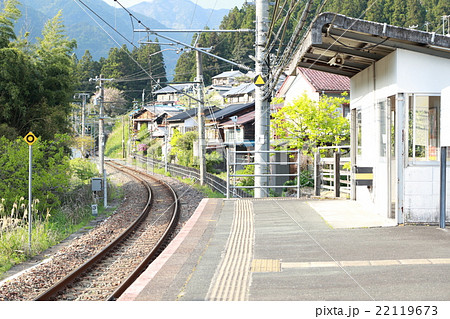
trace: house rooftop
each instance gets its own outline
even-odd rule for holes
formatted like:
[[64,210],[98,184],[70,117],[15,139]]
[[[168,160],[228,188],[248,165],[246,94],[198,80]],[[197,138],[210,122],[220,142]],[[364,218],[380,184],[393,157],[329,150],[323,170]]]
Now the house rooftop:
[[298,71],[303,74],[315,89],[318,92],[324,91],[327,92],[338,91],[336,92],[349,91],[350,89],[350,78],[342,75],[329,73],[309,68],[305,68],[299,67]]
[[[241,125],[251,122],[255,120],[255,111],[250,111],[252,112],[249,112],[237,117],[236,125],[240,126]],[[220,124],[220,127],[234,127],[235,123],[230,119],[230,120]]]
[[217,75],[213,77],[212,78],[212,79],[225,78],[230,78],[242,76],[244,75],[241,71],[237,70],[236,71],[232,70],[231,71],[227,71]]
[[[189,118],[197,116],[198,108],[193,108],[188,110],[181,113],[175,115],[167,119],[168,122],[174,122],[187,120]],[[209,115],[211,113],[220,110],[215,106],[211,106],[209,107],[205,107],[204,111],[205,115]]]
[[398,49],[402,49],[450,59],[450,37],[431,32],[427,32],[405,28],[347,17],[336,13],[322,13],[314,20],[303,41],[294,55],[293,60],[289,68],[289,74],[293,74],[297,67],[303,67],[351,77]]
[[242,104],[237,104],[231,105],[211,114],[210,115],[206,117],[206,119],[211,120],[222,120],[232,116],[241,111],[248,109],[250,110],[255,107],[255,103],[253,101],[252,103]]
[[188,89],[189,89],[194,86],[193,85],[188,83],[186,84],[174,84],[160,89],[152,93],[156,94],[173,93],[174,93]]
[[255,91],[255,85],[252,83],[244,83],[240,85],[236,87],[235,87],[223,94],[225,97],[228,96],[236,95],[247,94],[252,92]]

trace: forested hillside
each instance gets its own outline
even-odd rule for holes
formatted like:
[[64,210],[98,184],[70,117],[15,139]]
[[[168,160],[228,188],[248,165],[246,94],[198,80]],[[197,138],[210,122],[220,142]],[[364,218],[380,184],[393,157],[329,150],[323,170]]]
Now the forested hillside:
[[12,138],[20,135],[24,136],[30,130],[45,139],[51,139],[55,134],[69,132],[70,126],[68,119],[71,109],[71,103],[75,81],[73,72],[74,66],[71,55],[76,43],[65,35],[64,26],[61,21],[61,14],[59,13],[47,22],[41,35],[35,45],[30,45],[27,38],[17,38],[14,29],[14,25],[20,16],[17,0],[6,0],[0,14],[0,134]]
[[[410,27],[425,31],[442,33],[442,16],[450,14],[450,0],[330,0],[326,1],[320,0],[314,0],[310,12],[307,22],[307,26],[319,12],[335,12],[357,18],[404,27]],[[212,53],[252,67],[254,62],[248,56],[254,54],[254,34],[229,33],[225,34],[202,34],[200,41],[200,47],[213,47]],[[254,28],[255,7],[251,5],[244,5],[241,9],[235,8],[222,20],[221,29]],[[181,56],[176,67],[175,81],[192,81],[195,76],[195,54],[191,52]],[[293,25],[299,20],[304,8],[300,5],[294,7],[295,0],[287,5],[274,23],[274,30],[278,31],[282,21],[286,18],[287,12],[292,7],[292,12],[284,38],[285,43],[289,40],[293,30]],[[208,57],[204,63],[206,67],[204,71],[205,82],[209,85],[211,77],[221,72],[232,69],[230,64]],[[273,6],[270,11],[273,12]]]

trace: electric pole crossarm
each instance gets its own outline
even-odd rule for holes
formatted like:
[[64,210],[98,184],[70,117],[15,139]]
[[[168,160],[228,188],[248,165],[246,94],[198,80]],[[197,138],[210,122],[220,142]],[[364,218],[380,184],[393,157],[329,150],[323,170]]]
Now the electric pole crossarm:
[[195,47],[184,43],[175,39],[162,35],[152,30],[148,29],[144,30],[140,29],[136,29],[135,32],[146,32],[152,34],[153,34],[164,39],[175,43],[191,49],[204,54],[208,55],[217,59],[228,63],[238,67],[238,68],[243,69],[247,71],[255,71],[250,68],[242,64],[237,63],[226,59],[208,52],[206,51]]
[[[157,33],[179,33],[183,32],[190,33],[238,33],[251,32],[255,32],[255,30],[251,29],[246,29],[226,30],[220,30],[222,29],[216,30],[196,29],[153,29],[150,31]],[[150,32],[146,29],[136,29],[135,32]]]

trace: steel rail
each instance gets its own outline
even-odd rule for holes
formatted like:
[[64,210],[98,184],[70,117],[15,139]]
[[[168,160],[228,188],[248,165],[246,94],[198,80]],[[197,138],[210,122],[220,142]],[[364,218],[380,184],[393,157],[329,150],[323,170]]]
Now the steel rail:
[[[108,301],[112,301],[117,299],[140,275],[147,267],[160,253],[163,249],[165,245],[170,238],[178,223],[179,217],[179,202],[177,194],[171,186],[163,181],[159,180],[159,182],[164,184],[168,188],[172,194],[174,200],[172,206],[173,204],[173,212],[171,220],[163,235],[155,245],[151,251],[146,257],[140,264],[128,277],[107,299]],[[154,178],[150,175],[137,170],[130,168],[126,168],[140,174]]]
[[[153,203],[153,194],[149,182],[137,176],[130,174],[144,185],[147,191],[148,197],[145,207],[137,219],[124,231],[115,239],[104,248],[97,254],[81,265],[33,300],[38,301],[49,301],[61,291],[86,272],[104,257],[113,249],[123,242],[126,237],[130,235],[145,219],[150,211]],[[159,180],[169,189],[173,196],[174,208],[170,223],[163,236],[153,248],[146,258],[120,286],[105,300],[113,300],[119,296],[137,277],[154,257],[157,256],[164,243],[170,236],[170,232],[175,228],[179,218],[179,210],[178,199],[175,192],[171,186]],[[122,165],[112,164],[109,160],[107,164],[123,171],[119,166],[126,167]],[[127,167],[125,168],[129,170],[136,171],[131,168]],[[140,172],[138,173],[142,175],[147,175]]]

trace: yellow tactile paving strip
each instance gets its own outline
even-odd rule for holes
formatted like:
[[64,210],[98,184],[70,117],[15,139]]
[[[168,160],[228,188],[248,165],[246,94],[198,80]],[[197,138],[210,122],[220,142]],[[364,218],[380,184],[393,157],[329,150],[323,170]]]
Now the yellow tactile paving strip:
[[240,200],[235,202],[234,207],[234,212],[231,232],[227,242],[224,255],[218,267],[206,297],[207,300],[213,300],[236,301],[248,300],[248,296],[250,281],[250,271],[253,253],[254,237],[254,216],[253,203],[249,200]]
[[344,261],[316,262],[281,262],[281,269],[296,268],[315,268],[338,267],[356,267],[379,266],[391,266],[414,265],[427,265],[450,264],[450,258],[436,258],[432,259],[411,259],[389,260],[370,260]]
[[252,261],[251,272],[280,272],[281,270],[281,264],[280,260],[276,259],[255,259]]

